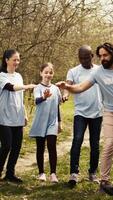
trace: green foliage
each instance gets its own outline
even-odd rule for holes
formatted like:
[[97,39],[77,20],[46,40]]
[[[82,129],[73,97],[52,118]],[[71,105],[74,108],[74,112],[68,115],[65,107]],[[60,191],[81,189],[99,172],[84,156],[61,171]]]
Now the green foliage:
[[99,0],[92,0],[88,1],[82,0],[63,0],[65,1],[57,0],[48,1],[46,0],[42,1],[32,0],[0,0],[0,5],[0,61],[4,50],[8,48],[17,48],[21,55],[21,66],[18,68],[24,78],[25,83],[32,82],[39,82],[39,65],[46,62],[52,62],[55,66],[55,80],[64,80],[68,69],[78,63],[78,49],[81,45],[86,44],[91,45],[94,51],[99,44],[106,41],[112,41],[113,31],[112,21],[113,17],[113,5],[112,1],[109,1],[109,5],[107,9],[104,5],[105,1]]

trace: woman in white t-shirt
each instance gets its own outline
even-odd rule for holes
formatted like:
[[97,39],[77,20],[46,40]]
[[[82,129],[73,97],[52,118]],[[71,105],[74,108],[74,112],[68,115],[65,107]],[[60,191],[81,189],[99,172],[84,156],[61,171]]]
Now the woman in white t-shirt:
[[15,72],[20,62],[20,56],[18,52],[13,49],[9,49],[4,52],[4,53],[2,61],[0,77],[0,176],[2,176],[2,172],[7,158],[6,173],[6,174],[3,180],[8,181],[19,183],[23,182],[22,181],[21,179],[15,176],[15,167],[17,160],[18,159],[21,147],[23,135],[23,127],[27,118],[25,115],[25,113],[23,101],[23,90],[30,89],[34,88],[36,86],[32,84],[26,85],[25,84],[24,86],[22,77],[19,73]]

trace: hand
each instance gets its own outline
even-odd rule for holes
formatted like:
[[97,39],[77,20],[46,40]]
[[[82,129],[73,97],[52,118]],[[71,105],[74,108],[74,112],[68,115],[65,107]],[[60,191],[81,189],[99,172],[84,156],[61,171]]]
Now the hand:
[[27,126],[28,122],[28,118],[26,116],[25,119],[25,123],[24,127]]
[[24,84],[23,89],[27,90],[28,89],[32,89],[36,87],[36,85],[34,84],[27,84],[29,85],[25,85]]
[[60,81],[55,84],[55,85],[59,87],[61,89],[65,89],[66,85],[66,82],[64,81]]
[[62,129],[61,122],[58,122],[58,133],[62,132]]
[[43,94],[43,98],[45,99],[51,96],[53,94],[51,94],[49,89],[46,89]]
[[65,103],[63,102],[68,101],[68,99],[69,95],[65,94],[62,96],[62,102]]

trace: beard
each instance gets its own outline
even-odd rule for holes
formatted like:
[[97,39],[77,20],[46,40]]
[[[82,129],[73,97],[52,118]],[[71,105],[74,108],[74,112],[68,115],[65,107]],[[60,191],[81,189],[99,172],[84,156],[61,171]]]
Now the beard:
[[108,61],[109,60],[104,60],[103,59],[102,64],[104,68],[105,69],[110,69],[113,64],[113,58],[112,58]]

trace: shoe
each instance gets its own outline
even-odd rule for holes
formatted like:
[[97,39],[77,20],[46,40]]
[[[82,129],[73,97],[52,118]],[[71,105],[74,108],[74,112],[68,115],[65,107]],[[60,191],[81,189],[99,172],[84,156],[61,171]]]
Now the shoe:
[[46,177],[45,173],[41,173],[41,175],[40,173],[38,179],[41,181],[46,181]]
[[73,172],[70,176],[70,180],[69,178],[68,184],[71,189],[75,187],[77,182],[78,182],[78,174],[74,173]]
[[21,178],[20,180],[20,178],[13,175],[14,176],[7,176],[7,175],[1,180],[6,181],[7,181],[15,183],[22,183],[23,182]]
[[106,193],[110,195],[111,196],[113,196],[113,185],[108,181],[102,180],[100,183],[100,187],[99,192],[104,193]]
[[89,181],[94,182],[99,184],[100,182],[95,173],[89,173]]
[[58,183],[58,180],[55,173],[52,173],[50,176],[50,181],[53,183]]

